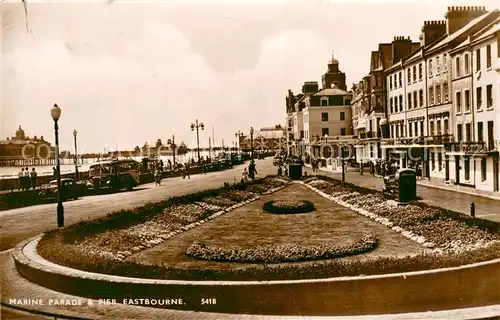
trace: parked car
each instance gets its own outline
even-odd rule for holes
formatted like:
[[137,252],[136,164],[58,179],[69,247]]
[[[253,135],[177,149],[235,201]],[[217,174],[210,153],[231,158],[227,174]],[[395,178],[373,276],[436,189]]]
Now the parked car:
[[[77,199],[82,194],[82,190],[84,187],[84,185],[77,184],[74,179],[68,178],[62,178],[61,181],[61,192],[62,200],[71,199]],[[52,180],[45,189],[40,192],[40,196],[53,199],[57,199],[57,180]]]

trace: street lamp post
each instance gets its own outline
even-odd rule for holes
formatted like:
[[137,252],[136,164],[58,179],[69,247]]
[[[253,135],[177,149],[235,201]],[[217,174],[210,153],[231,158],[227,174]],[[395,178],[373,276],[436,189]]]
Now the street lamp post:
[[345,181],[345,160],[344,162],[345,151],[344,146],[341,146],[341,157],[342,173],[342,183],[346,182]]
[[250,135],[251,157],[252,162],[254,158],[253,142],[253,138],[254,130],[252,126],[250,129]]
[[62,204],[61,189],[60,165],[59,152],[58,123],[61,113],[61,109],[55,103],[51,111],[51,115],[54,121],[55,139],[55,152],[56,164],[57,186],[57,224],[59,228],[64,226],[64,209]]
[[195,128],[196,129],[197,139],[197,149],[198,163],[200,163],[200,155],[199,138],[199,129],[204,130],[204,124],[200,122],[199,123],[197,118],[194,124],[193,122],[191,125],[191,129],[193,132]]
[[238,140],[237,141],[237,146],[240,150],[241,148],[241,140],[244,136],[244,134],[238,130],[235,134],[235,136]]
[[77,140],[76,142],[77,136],[77,131],[78,130],[74,129],[73,134],[74,138],[75,154],[75,181],[78,181],[79,177],[78,168],[78,162],[77,145]]

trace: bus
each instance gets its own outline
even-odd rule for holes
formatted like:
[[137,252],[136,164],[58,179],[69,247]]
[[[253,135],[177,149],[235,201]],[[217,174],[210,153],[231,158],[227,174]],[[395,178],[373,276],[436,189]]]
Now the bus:
[[112,189],[124,189],[131,190],[139,184],[141,163],[131,159],[122,159],[124,160],[112,159],[114,160],[102,161],[91,165],[89,169],[89,184],[88,186],[94,189],[103,189],[107,188]]

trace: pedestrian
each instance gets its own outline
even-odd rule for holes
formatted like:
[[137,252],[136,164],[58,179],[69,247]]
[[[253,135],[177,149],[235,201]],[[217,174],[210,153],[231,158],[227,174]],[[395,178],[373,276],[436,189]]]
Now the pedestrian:
[[242,177],[241,182],[244,183],[248,182],[248,175],[249,175],[246,167],[245,167],[242,173]]
[[286,166],[285,165],[284,174],[286,176],[288,176],[288,170]]
[[57,179],[57,171],[55,167],[53,167],[53,179]]
[[30,180],[31,180],[30,184],[33,189],[36,189],[37,185],[37,171],[36,173],[35,168],[32,168],[32,171],[30,173]]
[[154,175],[155,179],[155,184],[156,186],[160,186],[161,184],[161,178],[160,171],[158,167],[156,167]]
[[24,172],[24,176],[25,190],[29,190],[30,188],[30,173],[28,167],[26,167]]
[[186,162],[184,166],[184,172],[183,179],[187,178],[186,177],[187,175],[188,179],[190,179],[189,170],[189,164]]
[[250,179],[255,180],[255,176],[257,173],[256,166],[254,160],[252,159],[249,165],[249,173]]
[[23,167],[19,173],[18,172],[19,184],[19,190],[24,190],[24,169]]
[[282,168],[280,164],[278,167],[277,175],[280,176],[282,175]]

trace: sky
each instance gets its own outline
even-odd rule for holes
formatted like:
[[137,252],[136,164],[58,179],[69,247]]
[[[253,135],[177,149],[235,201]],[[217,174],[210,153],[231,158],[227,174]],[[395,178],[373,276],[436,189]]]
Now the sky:
[[231,145],[238,130],[248,134],[250,127],[259,128],[284,123],[286,94],[289,88],[298,94],[304,81],[320,81],[333,52],[347,78],[348,88],[369,72],[370,51],[377,49],[378,43],[390,43],[395,36],[409,36],[417,42],[424,20],[443,20],[448,5],[485,5],[489,11],[498,7],[495,1],[348,1],[214,1],[124,1],[41,1],[27,0],[27,17],[21,0],[4,0],[0,6],[2,29],[0,139],[12,137],[20,124],[28,136],[42,136],[49,141],[54,142],[53,122],[49,111],[56,102],[62,110],[59,126],[61,150],[73,150],[73,129],[78,131],[78,153],[118,150],[132,150],[136,145],[153,144],[159,137],[164,142],[174,134],[177,142],[183,141],[190,147],[196,147],[196,134],[189,127],[196,119],[205,124],[205,130],[200,132],[200,145],[206,147],[214,127],[216,145]]

